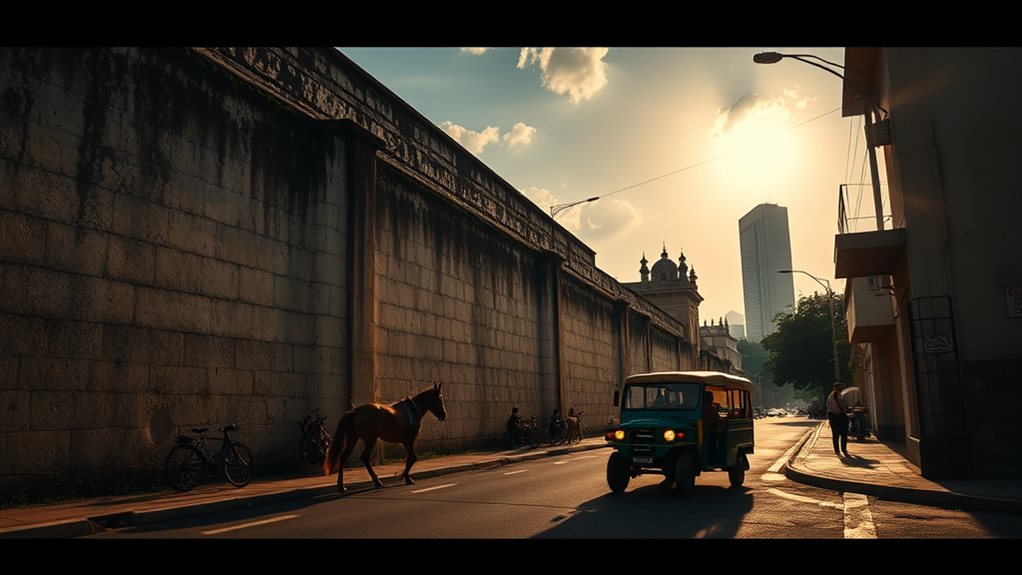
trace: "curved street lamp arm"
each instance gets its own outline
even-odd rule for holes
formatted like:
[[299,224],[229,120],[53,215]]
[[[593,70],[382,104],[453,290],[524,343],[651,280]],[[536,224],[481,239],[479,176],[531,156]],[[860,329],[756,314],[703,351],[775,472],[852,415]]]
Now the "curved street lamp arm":
[[601,198],[599,196],[595,196],[587,199],[574,202],[554,205],[550,206],[550,211],[551,217],[556,217],[556,215],[566,210],[578,205],[595,201]]

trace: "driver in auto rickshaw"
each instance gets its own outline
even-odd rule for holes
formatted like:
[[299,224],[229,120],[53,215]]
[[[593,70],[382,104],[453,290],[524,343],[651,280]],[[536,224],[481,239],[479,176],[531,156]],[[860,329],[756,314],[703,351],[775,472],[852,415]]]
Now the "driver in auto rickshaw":
[[720,417],[717,407],[713,401],[713,394],[709,391],[704,391],[702,408],[703,430],[704,437],[707,453],[707,459],[711,459],[711,454],[715,455],[718,426]]

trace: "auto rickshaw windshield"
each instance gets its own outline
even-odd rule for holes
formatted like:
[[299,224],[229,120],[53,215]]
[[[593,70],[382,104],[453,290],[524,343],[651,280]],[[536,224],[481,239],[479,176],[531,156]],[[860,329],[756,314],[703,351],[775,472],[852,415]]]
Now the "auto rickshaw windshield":
[[693,410],[699,405],[700,383],[650,383],[648,384],[635,384],[626,386],[624,392],[623,410],[644,409]]

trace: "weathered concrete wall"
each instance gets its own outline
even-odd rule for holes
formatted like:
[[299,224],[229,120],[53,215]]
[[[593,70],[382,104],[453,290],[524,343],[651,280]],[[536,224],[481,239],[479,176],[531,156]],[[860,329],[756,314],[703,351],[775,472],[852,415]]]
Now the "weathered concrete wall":
[[335,406],[345,400],[346,252],[345,148],[342,141],[183,50],[90,49],[0,49],[0,342],[0,479],[38,479],[46,474],[72,472],[88,477],[155,464],[177,432],[193,426],[245,421],[239,437],[262,455],[291,450],[297,439],[295,424],[311,405]]
[[[571,408],[584,412],[584,419],[591,430],[606,422],[614,411],[612,404],[613,389],[621,383],[618,378],[619,350],[615,338],[615,328],[614,309],[612,303],[581,282],[567,277],[564,282],[562,293],[562,317],[564,335],[565,371],[564,389],[562,393],[563,414]],[[544,413],[548,419],[552,412]]]
[[540,302],[546,285],[534,255],[502,236],[494,234],[481,223],[451,209],[430,192],[394,169],[381,169],[378,180],[377,245],[378,356],[379,400],[389,403],[420,391],[431,381],[442,382],[449,417],[441,424],[432,415],[424,419],[420,438],[447,451],[478,444],[480,438],[500,435],[513,406],[518,406],[524,416],[543,415],[543,387],[553,387],[552,373],[543,371],[543,330]]
[[648,337],[649,323],[649,318],[635,314],[629,314],[628,320],[629,324],[630,352],[631,356],[630,371],[629,375],[636,373],[642,373],[652,371],[651,351],[649,345]]
[[662,330],[654,327],[650,331],[651,371],[670,371],[679,369],[679,349],[678,340]]
[[157,466],[178,429],[237,420],[247,423],[239,436],[270,464],[293,448],[305,410],[320,406],[333,424],[351,401],[393,401],[442,381],[450,417],[442,424],[427,416],[421,436],[427,448],[460,449],[500,434],[512,406],[545,419],[554,407],[584,409],[592,429],[611,413],[611,390],[627,373],[674,368],[694,361],[684,326],[595,267],[593,252],[454,141],[343,56],[331,49],[95,49],[7,50],[0,52],[0,325],[0,482],[84,474],[103,476]]

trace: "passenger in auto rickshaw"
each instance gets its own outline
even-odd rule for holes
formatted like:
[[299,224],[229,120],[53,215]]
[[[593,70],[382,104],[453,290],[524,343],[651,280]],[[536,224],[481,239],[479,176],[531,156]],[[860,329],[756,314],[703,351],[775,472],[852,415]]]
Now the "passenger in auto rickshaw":
[[715,458],[716,450],[718,425],[720,416],[716,406],[713,401],[713,394],[709,391],[704,392],[702,411],[703,427],[703,431],[707,454],[707,459]]

